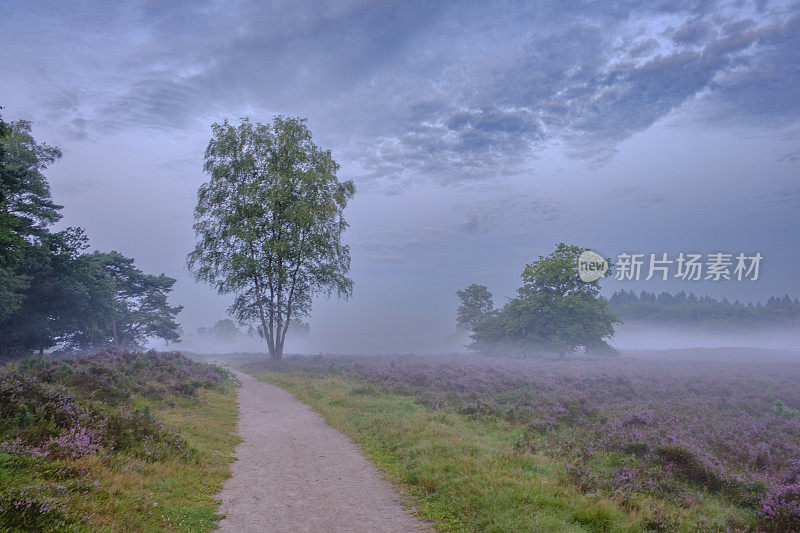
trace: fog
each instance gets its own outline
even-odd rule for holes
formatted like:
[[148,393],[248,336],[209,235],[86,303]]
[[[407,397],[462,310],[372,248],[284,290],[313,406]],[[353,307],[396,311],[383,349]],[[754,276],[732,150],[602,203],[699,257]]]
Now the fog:
[[[0,52],[0,100],[4,120],[32,120],[35,139],[62,148],[63,158],[45,170],[56,203],[64,206],[61,226],[84,227],[92,249],[120,251],[147,273],[163,273],[177,280],[169,301],[184,308],[177,319],[186,334],[178,349],[209,352],[266,350],[263,342],[245,334],[225,343],[191,334],[223,317],[233,298],[195,281],[184,265],[195,241],[192,214],[199,186],[206,181],[202,161],[213,123],[246,116],[266,124],[277,114],[305,117],[316,142],[331,153],[341,167],[340,178],[354,180],[358,191],[345,210],[354,294],[349,300],[314,300],[309,337],[288,336],[286,352],[367,354],[464,352],[468,337],[455,331],[455,292],[473,282],[489,286],[498,307],[515,294],[523,267],[561,242],[585,246],[610,258],[620,253],[762,253],[764,266],[757,281],[686,282],[674,278],[649,284],[608,280],[604,290],[688,291],[747,302],[797,292],[800,137],[799,4],[706,2],[701,9],[634,3],[561,3],[545,9],[512,3],[499,7],[481,2],[419,6],[412,3],[342,3],[323,9],[303,3],[190,6],[85,2],[64,10],[45,3],[1,2],[0,35],[9,37]],[[799,346],[796,330],[727,332],[625,324],[610,343],[620,349],[738,346],[785,349]]]
[[[462,332],[443,333],[439,331],[421,331],[416,335],[409,335],[403,332],[355,332],[349,329],[341,332],[327,331],[315,333],[313,329],[308,336],[287,336],[285,352],[296,354],[336,354],[367,355],[408,353],[433,354],[463,352],[469,339],[466,333]],[[183,350],[199,353],[252,352],[266,352],[266,344],[260,338],[243,333],[232,339],[222,340],[194,335],[185,336],[182,343],[168,345],[172,349]],[[156,343],[152,347],[162,349],[165,345]]]
[[617,328],[612,344],[620,350],[629,350],[654,349],[659,350],[689,348],[713,348],[734,347],[757,348],[776,350],[800,350],[800,328],[777,328],[744,330],[731,328],[727,330],[712,330],[688,326],[679,327],[667,325],[657,325],[638,323],[628,323]]
[[[800,359],[800,328],[774,328],[743,331],[739,329],[719,330],[687,326],[656,325],[648,323],[626,323],[618,327],[610,343],[623,353],[628,355],[645,350],[678,350],[692,348],[744,348],[796,352]],[[400,332],[362,332],[355,334],[349,331],[340,333],[332,332],[314,333],[313,328],[309,336],[287,336],[286,353],[307,355],[328,354],[362,355],[415,354],[423,355],[468,353],[466,346],[470,341],[466,332],[420,331],[419,335],[410,336]],[[196,353],[226,353],[241,352],[266,354],[266,346],[261,339],[243,333],[232,339],[220,340],[206,336],[186,335],[182,343],[169,345],[173,349],[184,350]],[[152,347],[162,349],[165,345],[154,343]]]

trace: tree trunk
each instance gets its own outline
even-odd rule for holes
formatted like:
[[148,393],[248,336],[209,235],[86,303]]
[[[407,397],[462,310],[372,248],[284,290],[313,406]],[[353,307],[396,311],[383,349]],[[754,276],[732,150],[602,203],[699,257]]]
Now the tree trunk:
[[274,340],[274,334],[272,330],[273,320],[273,311],[271,305],[269,312],[269,325],[267,322],[262,301],[259,281],[257,277],[253,278],[256,295],[256,302],[259,312],[259,316],[261,323],[261,333],[267,344],[269,358],[272,360],[280,360],[282,355],[282,351],[277,351]]
[[280,347],[276,341],[274,333],[270,329],[268,332],[267,328],[270,327],[266,322],[263,317],[263,312],[262,314],[262,328],[267,345],[269,357],[272,360],[280,360],[282,357],[282,347]]
[[282,359],[282,347],[276,345],[272,350],[271,350],[269,355],[271,360],[276,361],[278,361]]
[[282,359],[283,349],[283,344],[275,334],[271,334],[272,342],[268,342],[268,346],[269,356],[272,361],[278,361]]
[[283,358],[282,357],[284,346],[284,344],[285,334],[282,334],[279,342],[277,346],[277,351],[279,355],[278,359],[279,358]]
[[118,349],[120,348],[119,341],[116,324],[116,319],[114,318],[113,317],[111,322],[113,338],[114,346]]
[[[267,341],[269,355],[270,359],[274,361],[278,361],[282,359],[283,349],[283,344],[280,338],[280,331],[274,332],[270,330]],[[272,318],[270,321],[270,326],[274,325]]]

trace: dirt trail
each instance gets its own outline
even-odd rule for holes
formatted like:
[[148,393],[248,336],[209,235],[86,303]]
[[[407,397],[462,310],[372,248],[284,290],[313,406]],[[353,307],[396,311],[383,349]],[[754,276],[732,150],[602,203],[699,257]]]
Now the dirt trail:
[[237,461],[232,464],[232,475],[218,496],[222,501],[221,512],[227,516],[220,524],[220,531],[241,532],[299,532],[303,531],[382,532],[417,532],[428,529],[405,509],[392,486],[381,478],[379,471],[364,458],[349,438],[327,425],[323,418],[283,389],[239,373],[242,384],[237,390],[240,410],[239,433],[243,440],[236,448]]

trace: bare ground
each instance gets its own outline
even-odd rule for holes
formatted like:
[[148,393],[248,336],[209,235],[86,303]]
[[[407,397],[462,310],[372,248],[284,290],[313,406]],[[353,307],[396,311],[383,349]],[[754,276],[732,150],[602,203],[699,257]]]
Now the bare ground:
[[382,532],[417,532],[428,529],[406,509],[392,486],[382,478],[380,472],[364,458],[350,439],[327,425],[323,418],[283,389],[239,373],[242,384],[238,389],[240,416],[238,427],[242,441],[236,448],[237,461],[232,464],[232,475],[218,496],[222,502],[220,512],[226,515],[219,528],[224,532],[299,532],[303,531]]

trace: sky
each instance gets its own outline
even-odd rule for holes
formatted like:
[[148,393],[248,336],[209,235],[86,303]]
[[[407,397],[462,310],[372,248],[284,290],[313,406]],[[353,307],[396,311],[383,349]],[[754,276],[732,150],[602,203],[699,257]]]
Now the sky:
[[800,2],[740,1],[389,2],[32,2],[0,0],[0,104],[4,120],[30,119],[36,139],[62,148],[63,158],[46,171],[56,201],[64,205],[62,225],[85,227],[95,249],[121,251],[146,271],[177,277],[172,301],[185,306],[179,318],[188,333],[222,318],[232,299],[194,281],[184,262],[193,245],[192,214],[212,123],[246,117],[266,123],[275,115],[305,116],[314,137],[341,164],[340,179],[354,179],[358,192],[346,210],[354,295],[348,300],[315,300],[309,338],[287,341],[287,351],[350,353],[440,352],[461,349],[465,337],[455,333],[456,291],[475,281],[488,286],[499,306],[515,294],[524,265],[553,250],[558,242],[582,245],[613,259],[621,253],[760,253],[764,258],[756,281],[603,280],[605,295],[620,289],[693,292],[756,302],[774,294],[798,296],[800,177]]

